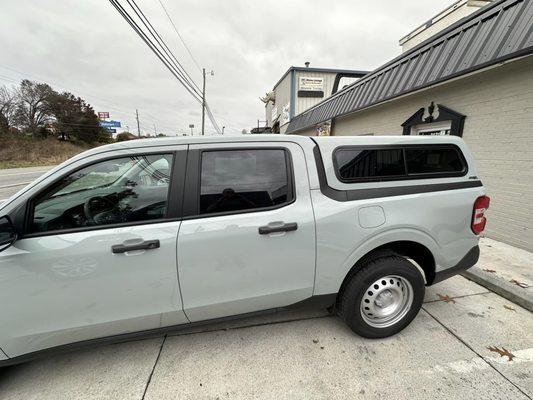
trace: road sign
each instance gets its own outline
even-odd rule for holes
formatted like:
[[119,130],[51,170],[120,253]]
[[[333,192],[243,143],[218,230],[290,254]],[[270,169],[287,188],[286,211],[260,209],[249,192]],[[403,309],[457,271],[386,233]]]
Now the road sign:
[[116,133],[117,131],[116,129],[112,128],[108,128],[110,127],[106,128],[106,130],[110,133]]
[[98,118],[101,119],[105,119],[109,118],[109,112],[98,112]]
[[99,123],[101,127],[108,128],[116,128],[121,127],[121,123],[120,121],[116,121],[110,120],[112,121],[100,121]]

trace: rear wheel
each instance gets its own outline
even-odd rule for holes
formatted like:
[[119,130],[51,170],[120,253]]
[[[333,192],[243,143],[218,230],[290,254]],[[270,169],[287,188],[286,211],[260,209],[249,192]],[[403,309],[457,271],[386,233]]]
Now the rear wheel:
[[425,290],[424,278],[421,273],[413,264],[403,257],[396,255],[388,254],[369,260],[354,274],[346,285],[341,295],[339,307],[339,313],[354,332],[362,336],[370,338],[380,338],[390,336],[402,330],[414,319],[421,307]]

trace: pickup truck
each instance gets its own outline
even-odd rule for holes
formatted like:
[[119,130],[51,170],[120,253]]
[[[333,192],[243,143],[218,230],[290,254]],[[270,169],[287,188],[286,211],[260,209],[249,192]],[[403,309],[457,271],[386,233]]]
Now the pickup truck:
[[486,224],[484,213],[490,204],[465,143],[458,137],[363,136],[343,137],[307,137],[276,135],[244,135],[133,140],[94,148],[66,161],[20,191],[0,207],[0,365],[12,364],[64,349],[169,332],[187,326],[281,308],[306,306],[323,307],[339,314],[356,334],[371,338],[385,337],[401,331],[414,319],[422,304],[426,285],[432,285],[474,265],[479,257],[478,239]]

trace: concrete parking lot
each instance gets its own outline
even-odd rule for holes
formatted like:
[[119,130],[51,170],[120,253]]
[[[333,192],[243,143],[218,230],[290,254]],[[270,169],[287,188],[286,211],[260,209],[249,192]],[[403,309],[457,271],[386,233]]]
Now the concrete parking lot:
[[0,399],[331,399],[361,398],[378,399],[530,399],[533,395],[533,318],[531,313],[462,277],[456,277],[428,288],[423,309],[413,323],[399,335],[381,340],[368,340],[354,335],[339,318],[318,310],[284,312],[185,331],[165,337],[105,346],[58,356],[0,370]]

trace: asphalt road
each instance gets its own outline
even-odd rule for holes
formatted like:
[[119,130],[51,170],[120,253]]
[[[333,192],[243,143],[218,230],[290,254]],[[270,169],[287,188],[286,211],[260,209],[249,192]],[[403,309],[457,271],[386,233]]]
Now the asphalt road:
[[[531,399],[533,395],[533,318],[531,313],[476,284],[461,277],[456,277],[427,289],[424,308],[410,326],[396,336],[380,340],[367,340],[353,334],[339,318],[320,311],[287,312],[205,327],[159,338],[105,346],[54,357],[0,370],[0,399],[292,399],[507,399]],[[505,348],[511,355],[499,356]]]
[[5,200],[31,182],[53,167],[31,167],[28,168],[0,169],[0,203]]

